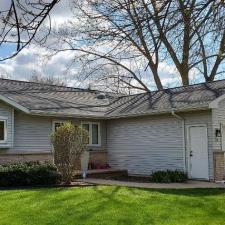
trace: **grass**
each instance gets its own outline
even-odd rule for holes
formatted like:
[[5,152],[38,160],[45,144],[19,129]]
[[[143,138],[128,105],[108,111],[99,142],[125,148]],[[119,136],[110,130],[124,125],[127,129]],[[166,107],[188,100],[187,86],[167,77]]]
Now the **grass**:
[[152,224],[159,225],[205,225],[209,224],[216,225],[220,225],[225,224],[225,190],[219,189],[203,189],[181,190],[152,190],[121,187],[114,187],[98,186],[96,187],[74,188],[62,188],[18,190],[8,190],[0,191],[0,225],[121,225],[125,224],[134,225],[148,225]]

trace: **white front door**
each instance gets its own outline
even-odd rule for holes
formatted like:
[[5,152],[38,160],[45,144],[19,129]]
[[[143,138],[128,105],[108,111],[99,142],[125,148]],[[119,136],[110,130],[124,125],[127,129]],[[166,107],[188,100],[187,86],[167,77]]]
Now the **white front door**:
[[189,157],[189,177],[195,179],[209,179],[209,175],[208,156],[208,142],[207,131],[207,127],[203,125],[198,125],[200,126],[190,126],[189,129]]

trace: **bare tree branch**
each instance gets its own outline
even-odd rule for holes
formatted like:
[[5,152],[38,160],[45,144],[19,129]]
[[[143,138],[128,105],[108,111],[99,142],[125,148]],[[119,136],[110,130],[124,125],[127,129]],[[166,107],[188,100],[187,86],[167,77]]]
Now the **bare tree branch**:
[[[0,61],[2,61],[13,58],[15,56],[32,42],[37,35],[40,30],[39,29],[48,16],[50,22],[50,15],[49,17],[50,12],[53,8],[60,0],[50,0],[52,1],[44,0],[37,0],[35,1],[29,0],[23,1],[25,0],[11,0],[7,3],[9,4],[8,9],[4,10],[0,10],[0,48],[5,44],[10,44],[15,45],[15,51],[11,55],[1,58],[0,57]],[[48,32],[44,34],[41,40],[42,42],[50,34],[51,26],[48,27]]]

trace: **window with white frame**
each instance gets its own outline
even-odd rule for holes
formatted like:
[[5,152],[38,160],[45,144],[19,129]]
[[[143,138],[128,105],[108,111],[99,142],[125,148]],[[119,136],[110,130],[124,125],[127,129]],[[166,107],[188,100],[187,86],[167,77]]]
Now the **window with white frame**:
[[88,145],[93,146],[99,146],[101,145],[100,141],[101,143],[100,132],[100,123],[94,122],[82,122],[82,127],[88,131],[89,136]]
[[5,142],[7,139],[7,120],[5,119],[1,119],[0,117],[0,142]]
[[67,122],[69,121],[53,121],[53,131],[55,131],[61,126]]

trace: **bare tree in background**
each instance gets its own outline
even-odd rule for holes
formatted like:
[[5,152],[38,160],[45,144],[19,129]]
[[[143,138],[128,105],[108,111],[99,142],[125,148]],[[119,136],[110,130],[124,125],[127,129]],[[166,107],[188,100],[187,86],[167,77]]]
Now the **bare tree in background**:
[[[91,1],[77,1],[73,3],[73,10],[76,18],[60,30],[57,37],[61,37],[62,45],[61,51],[70,50],[79,52],[75,58],[80,60],[83,79],[94,77],[98,77],[98,83],[104,85],[108,83],[108,87],[112,86],[136,89],[143,91],[149,91],[149,88],[143,80],[145,76],[150,77],[152,73],[155,81],[159,90],[162,89],[162,84],[158,72],[158,67],[160,60],[159,50],[161,42],[157,36],[157,31],[153,25],[153,21],[146,18],[145,12],[138,7],[136,1],[113,0]],[[61,50],[57,46],[55,49],[56,52]],[[64,48],[66,43],[69,48]],[[145,26],[142,25],[145,20]]]
[[[176,67],[180,75],[183,85],[188,85],[190,81],[190,71],[194,69],[198,70],[199,73],[204,76],[205,81],[213,81],[218,73],[224,72],[225,46],[225,5],[223,0],[206,0],[202,1],[194,0],[176,0],[167,2],[166,4],[162,1],[151,0],[152,7],[152,11],[148,11],[152,17],[151,17],[158,31],[160,39],[163,43],[163,46],[166,48],[171,60]],[[142,1],[146,9],[150,7],[143,1]]]
[[175,67],[178,75],[177,79],[181,80],[183,85],[189,85],[192,74],[196,74],[208,81],[214,80],[217,75],[223,72],[225,55],[225,12],[224,1],[219,0],[127,0],[78,0],[73,2],[72,9],[74,12],[74,19],[55,34],[57,40],[61,40],[61,46],[51,48],[56,52],[63,51],[70,51],[75,52],[74,62],[79,59],[82,65],[81,69],[83,78],[97,77],[100,85],[103,80],[109,80],[109,86],[113,84],[117,86],[123,84],[122,87],[130,88],[145,91],[149,91],[149,81],[152,77],[158,89],[163,89],[162,80],[159,73],[159,65],[163,63]]
[[30,44],[32,40],[36,39],[40,29],[41,25],[48,19],[49,25],[45,32],[39,35],[38,39],[39,43],[44,43],[51,30],[50,12],[53,8],[60,0],[9,0],[4,2],[5,6],[1,5],[0,8],[0,48],[7,44],[11,44],[11,46],[15,47],[15,52],[5,58],[1,58],[0,61],[2,61],[16,56],[19,52]]
[[5,79],[9,79],[10,78],[10,74],[6,73],[2,74],[1,72],[0,77],[0,78]]
[[59,75],[58,77],[52,76],[44,76],[34,73],[36,74],[33,74],[29,80],[31,82],[33,82],[42,84],[57,85],[62,86],[66,86],[66,82],[64,81],[63,80]]

